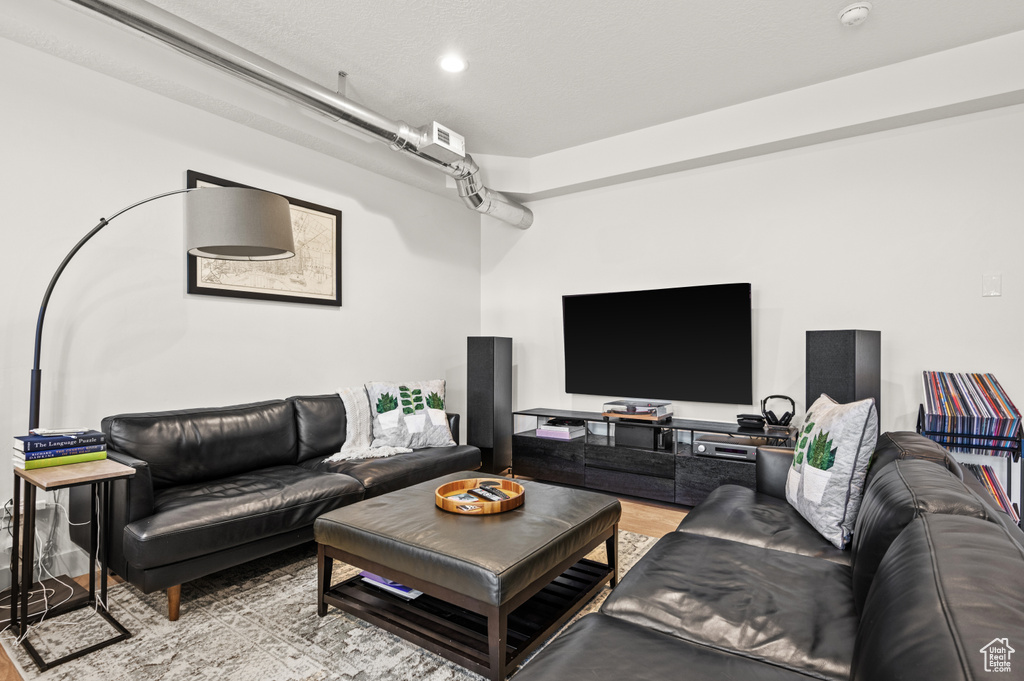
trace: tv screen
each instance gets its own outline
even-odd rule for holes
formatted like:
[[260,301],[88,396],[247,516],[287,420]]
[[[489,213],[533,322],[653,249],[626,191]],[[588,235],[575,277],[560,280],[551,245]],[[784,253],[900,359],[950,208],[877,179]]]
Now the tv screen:
[[751,286],[748,282],[649,290],[563,296],[563,322],[565,365],[565,392],[623,398],[705,402],[743,405],[752,404]]

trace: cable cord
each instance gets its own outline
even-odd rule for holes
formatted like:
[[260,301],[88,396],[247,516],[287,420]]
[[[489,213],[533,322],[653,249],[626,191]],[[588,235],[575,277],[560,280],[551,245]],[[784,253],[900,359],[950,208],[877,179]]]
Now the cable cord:
[[[68,589],[68,595],[62,601],[51,605],[47,588],[41,585],[44,608],[39,621],[32,624],[25,624],[21,635],[13,638],[17,644],[21,644],[35,627],[39,626],[46,618],[51,610],[64,604],[72,598],[74,591],[72,586],[54,575],[38,560],[33,566],[33,578],[37,568],[59,584]],[[41,549],[43,543],[40,534],[36,529],[33,539],[33,544],[37,550]],[[29,617],[27,612],[21,615],[24,621]],[[11,626],[8,625],[1,633],[5,632]],[[57,624],[65,624],[58,621]]]
[[[44,605],[42,614],[37,622],[24,625],[21,636],[14,636],[7,633],[11,625],[9,624],[0,630],[0,635],[4,635],[17,644],[21,644],[33,630],[45,621],[51,610],[67,603],[74,596],[74,588],[60,577],[55,576],[51,571],[52,560],[44,561],[43,556],[44,545],[39,530],[34,528],[33,546],[37,552],[33,567],[33,578],[37,569],[68,590],[68,595],[58,603],[50,604],[50,591],[57,592],[44,586],[40,577],[40,590]],[[90,525],[89,521],[78,523],[71,522],[68,510],[59,500],[59,494],[55,494],[54,506],[63,511],[69,525],[79,526]],[[6,526],[13,539],[13,499],[9,499],[3,508],[5,515],[11,519]],[[108,601],[102,600],[100,593],[96,593],[94,609],[98,614],[100,607],[109,612]],[[74,621],[62,622],[50,619],[50,625],[70,625],[81,626],[81,622]],[[102,542],[102,526],[97,526],[97,543]],[[51,520],[51,529],[56,526],[59,515]],[[89,570],[93,571],[95,565],[89,564]],[[27,617],[27,612],[21,615],[24,621]],[[48,539],[48,543],[52,544],[52,539]]]

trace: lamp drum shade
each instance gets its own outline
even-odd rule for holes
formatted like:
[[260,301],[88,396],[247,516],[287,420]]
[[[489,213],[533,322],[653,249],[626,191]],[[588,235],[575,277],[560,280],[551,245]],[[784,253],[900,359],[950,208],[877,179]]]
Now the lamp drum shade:
[[289,258],[295,256],[289,203],[284,197],[257,189],[230,187],[203,187],[188,192],[185,196],[186,245],[188,253],[200,257],[231,260],[273,260]]

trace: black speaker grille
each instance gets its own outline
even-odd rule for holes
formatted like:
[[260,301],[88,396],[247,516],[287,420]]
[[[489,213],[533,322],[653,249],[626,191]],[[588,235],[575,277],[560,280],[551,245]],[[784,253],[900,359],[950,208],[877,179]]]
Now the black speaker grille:
[[877,409],[880,403],[880,332],[861,330],[806,331],[806,410],[823,392],[839,403],[847,403],[871,397],[875,399]]

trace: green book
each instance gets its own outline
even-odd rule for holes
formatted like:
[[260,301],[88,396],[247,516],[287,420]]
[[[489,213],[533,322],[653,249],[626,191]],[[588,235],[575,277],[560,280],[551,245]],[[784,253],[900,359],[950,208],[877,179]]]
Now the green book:
[[102,451],[32,460],[23,460],[15,458],[13,462],[16,468],[27,470],[77,463],[107,459],[107,454],[106,449]]

